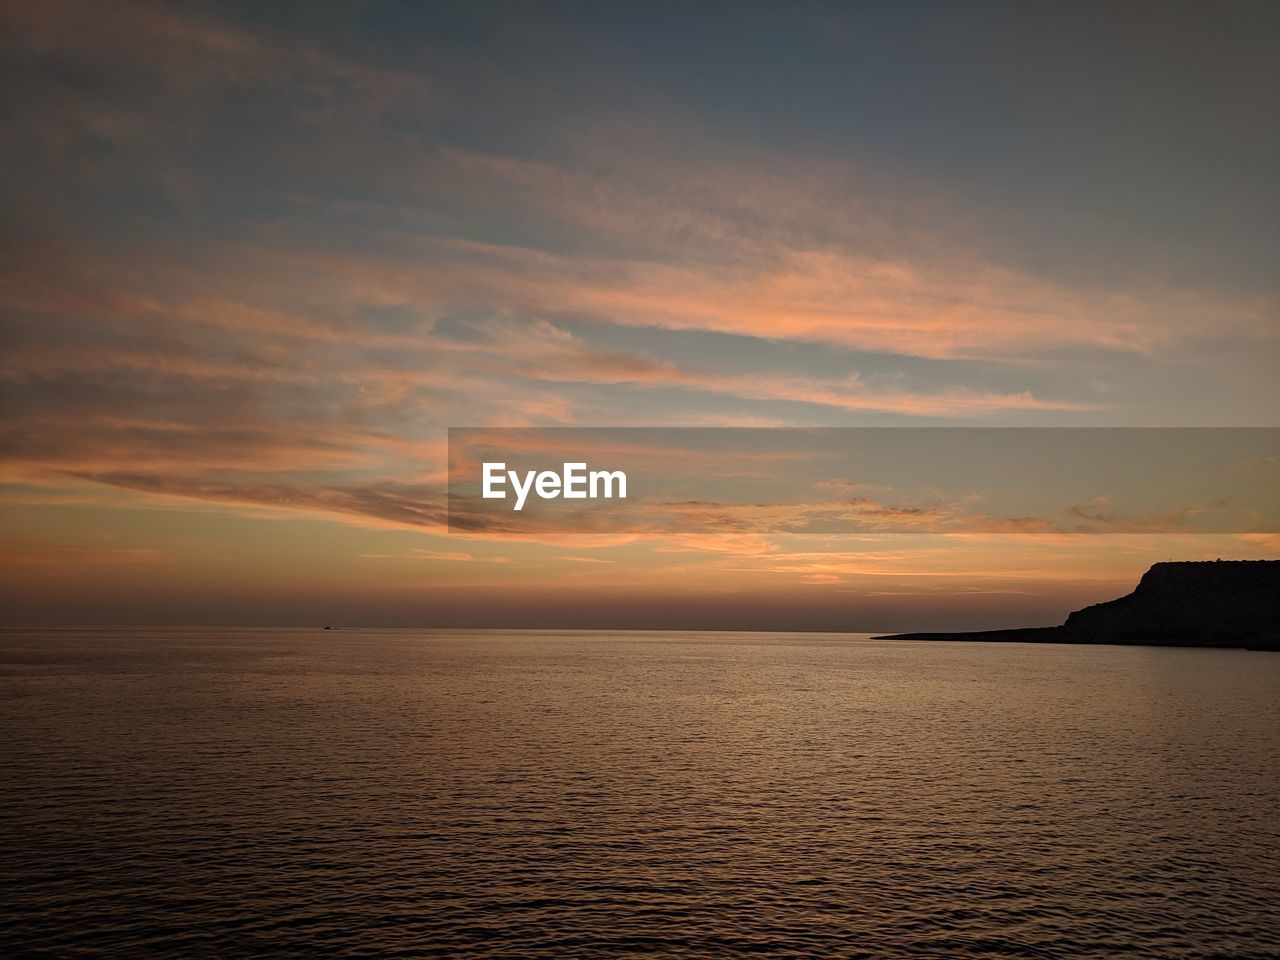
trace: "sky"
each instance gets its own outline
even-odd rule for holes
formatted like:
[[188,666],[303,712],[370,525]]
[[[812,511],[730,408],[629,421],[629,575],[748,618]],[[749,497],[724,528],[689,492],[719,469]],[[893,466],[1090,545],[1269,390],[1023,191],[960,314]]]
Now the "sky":
[[449,427],[1274,427],[1280,407],[1280,65],[1275,4],[1093,3],[278,4],[67,0],[0,4],[0,299],[0,511],[3,621],[18,624],[299,624],[865,630],[985,628],[1058,621],[1069,609],[1124,593],[1154,560],[1280,556],[1274,532],[800,534],[759,529],[540,538],[446,529]]

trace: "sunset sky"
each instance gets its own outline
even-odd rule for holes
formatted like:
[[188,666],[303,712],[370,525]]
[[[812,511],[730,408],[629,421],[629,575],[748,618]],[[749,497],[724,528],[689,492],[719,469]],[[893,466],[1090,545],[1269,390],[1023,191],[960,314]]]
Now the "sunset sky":
[[[1275,533],[896,533],[859,535],[746,532],[520,537],[446,530],[447,428],[563,426],[1276,426],[1280,409],[1280,7],[1270,3],[526,4],[2,2],[1,434],[2,620],[16,624],[336,624],[896,630],[1056,623],[1070,609],[1126,592],[1154,560],[1280,557]],[[1279,488],[1275,461],[1248,465]]]

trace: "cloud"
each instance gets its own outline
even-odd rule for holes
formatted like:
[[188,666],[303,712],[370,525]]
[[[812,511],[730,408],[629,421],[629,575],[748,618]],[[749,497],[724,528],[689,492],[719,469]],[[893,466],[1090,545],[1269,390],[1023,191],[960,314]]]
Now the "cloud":
[[[4,200],[14,213],[4,246],[1,452],[9,475],[67,474],[155,495],[326,514],[354,521],[441,529],[447,426],[674,422],[803,423],[868,414],[946,419],[1093,413],[1103,388],[1009,373],[1016,362],[1062,347],[1143,355],[1200,335],[1209,316],[1223,336],[1275,339],[1275,299],[1170,285],[1068,284],[996,260],[955,192],[833,152],[817,158],[779,148],[732,145],[678,117],[574,117],[529,142],[480,147],[457,134],[481,105],[425,67],[366,62],[339,42],[152,3],[71,1],[0,9],[16,96],[6,141],[13,172]],[[744,538],[842,516],[865,526],[957,524],[938,508],[852,499],[842,504],[667,505],[667,521],[718,527]],[[1080,526],[1175,525],[1178,517],[1122,519],[1085,504],[1075,515]],[[817,343],[839,360],[836,373],[816,373],[786,350]],[[1038,518],[966,518],[969,530],[1044,530]],[[727,363],[717,352],[736,337],[769,358]],[[910,378],[891,365],[903,357],[935,360]],[[770,465],[720,457],[723,471],[767,471]],[[522,535],[475,519],[474,536]]]
[[160,3],[131,0],[60,0],[45,4],[12,4],[0,9],[0,20],[8,26],[8,43],[20,56],[73,62],[81,68],[164,81],[164,97],[180,97],[213,88],[226,87],[262,92],[278,85],[295,97],[306,96],[310,111],[316,111],[318,103],[346,100],[368,108],[410,95],[419,102],[434,91],[419,74],[372,67],[288,37],[250,32],[222,19],[201,16]]
[[441,532],[447,527],[448,509],[442,491],[429,485],[387,482],[373,483],[363,486],[325,486],[283,483],[254,483],[249,480],[219,482],[196,477],[118,472],[76,474],[82,479],[154,494],[291,511],[317,512],[398,526],[418,527]]
[[345,275],[350,285],[375,290],[396,302],[435,312],[457,303],[532,316],[567,315],[592,323],[682,331],[706,331],[768,340],[829,344],[846,349],[938,359],[1011,358],[1079,346],[1126,353],[1152,353],[1183,339],[1203,337],[1205,315],[1215,316],[1223,332],[1273,339],[1276,300],[1261,296],[1228,298],[1173,288],[1130,290],[1068,288],[984,262],[898,264],[836,249],[749,251],[728,259],[687,257],[678,263],[573,255],[502,244],[430,237],[407,241],[414,249],[390,261],[317,253],[304,255],[311,270]]
[[[174,266],[152,261],[119,264],[39,247],[12,251],[0,379],[7,417],[0,431],[0,450],[11,469],[60,471],[166,494],[258,502],[264,493],[273,503],[389,518],[386,501],[356,507],[341,495],[285,494],[316,489],[350,490],[415,477],[441,479],[445,466],[444,426],[452,422],[512,426],[576,422],[578,404],[556,388],[573,385],[698,393],[732,398],[925,416],[952,416],[1012,410],[1069,409],[1079,404],[961,387],[924,392],[868,382],[853,374],[840,379],[753,373],[725,374],[594,343],[546,320],[483,319],[463,325],[467,336],[447,335],[428,323],[402,328],[354,321],[347,315],[216,298],[209,289],[232,280],[210,275],[186,296],[187,279]],[[707,472],[773,469],[777,452],[766,463],[748,464],[746,456],[700,454]],[[239,291],[251,297],[262,281],[249,273]],[[229,486],[233,472],[250,479]]]
[[1099,496],[1084,504],[1073,504],[1066,510],[1070,520],[1074,522],[1070,528],[1072,532],[1091,533],[1164,533],[1189,531],[1197,517],[1207,512],[1207,508],[1198,506],[1186,506],[1155,513],[1129,513],[1112,508],[1109,497]]
[[[602,323],[681,330],[708,330],[767,339],[829,343],[852,349],[937,358],[1020,357],[1067,346],[1144,353],[1203,336],[1208,315],[1222,333],[1274,339],[1275,296],[1201,291],[1169,280],[1068,285],[992,259],[975,241],[972,215],[955,210],[929,185],[876,173],[838,156],[821,161],[721,146],[695,130],[682,140],[654,132],[652,144],[585,129],[563,147],[559,163],[448,148],[414,157],[414,167],[382,171],[397,199],[375,209],[400,216],[399,242],[416,244],[415,269],[400,267],[383,287],[419,303],[435,292],[459,300],[530,313],[569,313]],[[496,205],[486,216],[517,220],[522,237],[542,232],[575,241],[544,245],[414,230],[415,216],[426,220],[444,183],[480,208]],[[333,269],[388,274],[376,265],[333,259]],[[448,260],[447,275],[428,264]]]
[[361,559],[427,560],[454,563],[469,563],[474,562],[498,564],[509,564],[513,562],[509,557],[499,555],[487,556],[480,556],[464,551],[441,551],[418,548],[401,553],[379,554],[361,554]]
[[1265,457],[1252,460],[1241,464],[1237,469],[1244,471],[1248,471],[1255,470],[1262,467],[1271,465],[1277,462],[1277,457]]
[[162,551],[151,547],[123,547],[99,544],[87,545],[68,545],[42,544],[37,547],[12,547],[4,550],[4,561],[7,566],[25,571],[46,571],[55,572],[78,567],[115,567],[119,565],[143,565],[154,566],[170,561],[171,557]]

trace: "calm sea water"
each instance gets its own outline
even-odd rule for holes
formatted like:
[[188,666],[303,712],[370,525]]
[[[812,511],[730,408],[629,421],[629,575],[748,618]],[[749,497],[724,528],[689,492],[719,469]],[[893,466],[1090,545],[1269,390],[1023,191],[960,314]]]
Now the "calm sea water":
[[871,641],[861,636],[766,634],[491,633],[283,630],[0,633],[3,784],[0,788],[0,954],[375,956],[763,956],[1274,957],[1280,954],[1280,656],[1232,651]]

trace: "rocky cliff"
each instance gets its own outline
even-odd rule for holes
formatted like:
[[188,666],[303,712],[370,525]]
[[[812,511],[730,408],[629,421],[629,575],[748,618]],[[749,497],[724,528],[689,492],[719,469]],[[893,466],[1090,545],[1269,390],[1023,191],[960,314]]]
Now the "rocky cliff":
[[893,635],[894,639],[1093,643],[1229,647],[1280,650],[1280,561],[1158,562],[1147,571],[1132,594],[1071,613],[1064,624],[1059,626],[965,633],[930,633]]

